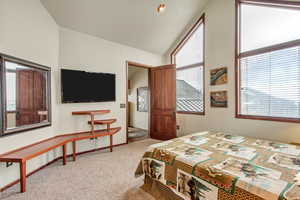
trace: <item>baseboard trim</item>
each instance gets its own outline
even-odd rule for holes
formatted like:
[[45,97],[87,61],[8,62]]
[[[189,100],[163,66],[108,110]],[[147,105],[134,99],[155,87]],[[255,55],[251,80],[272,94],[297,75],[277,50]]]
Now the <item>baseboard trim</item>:
[[[34,174],[38,172],[48,166],[61,159],[62,159],[62,155],[61,157],[56,158],[53,160],[44,165],[43,165],[35,170],[26,175],[26,177],[29,177]],[[107,147],[103,147],[86,151],[76,153],[76,155],[80,155],[93,152],[104,150],[110,148],[110,146],[105,146]],[[11,187],[19,183],[20,181],[20,179],[18,179],[8,184],[1,188],[0,187],[0,192],[2,192]],[[113,147],[116,147],[128,144],[129,143],[123,143],[119,144],[113,145]],[[71,154],[69,155],[66,156],[68,157],[72,157],[73,155]]]

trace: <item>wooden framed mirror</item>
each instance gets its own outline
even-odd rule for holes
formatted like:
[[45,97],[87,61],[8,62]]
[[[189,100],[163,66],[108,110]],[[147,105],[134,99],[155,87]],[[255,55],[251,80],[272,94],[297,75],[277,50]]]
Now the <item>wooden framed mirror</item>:
[[1,54],[0,53],[1,75],[1,132],[0,136],[9,135],[16,133],[51,125],[51,71],[49,67],[44,66],[34,63],[9,56]]

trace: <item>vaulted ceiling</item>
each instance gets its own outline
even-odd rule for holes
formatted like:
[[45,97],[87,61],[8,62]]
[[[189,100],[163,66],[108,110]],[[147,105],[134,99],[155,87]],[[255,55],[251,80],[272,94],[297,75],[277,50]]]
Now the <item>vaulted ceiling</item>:
[[[61,26],[108,40],[140,49],[161,55],[167,52],[176,40],[195,18],[200,16],[202,10],[208,0],[40,0],[59,25]],[[156,9],[160,3],[165,3],[167,7],[165,12],[158,14]]]

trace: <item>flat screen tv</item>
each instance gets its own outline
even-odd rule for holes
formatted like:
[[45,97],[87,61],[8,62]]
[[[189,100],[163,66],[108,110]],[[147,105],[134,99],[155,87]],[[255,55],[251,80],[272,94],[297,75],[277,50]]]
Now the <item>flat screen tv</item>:
[[115,101],[115,96],[116,91],[115,84],[115,74],[101,73],[94,73],[83,71],[71,70],[65,69],[61,69],[61,76],[62,102],[65,103],[96,102],[100,102]]

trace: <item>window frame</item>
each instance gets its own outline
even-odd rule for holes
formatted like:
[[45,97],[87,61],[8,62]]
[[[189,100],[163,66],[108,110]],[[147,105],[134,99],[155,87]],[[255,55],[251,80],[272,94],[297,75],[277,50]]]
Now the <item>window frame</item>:
[[235,30],[235,73],[235,102],[236,100],[235,107],[236,105],[235,112],[235,118],[245,119],[260,120],[270,121],[287,122],[300,123],[300,118],[275,117],[269,116],[247,115],[241,114],[241,110],[240,87],[241,81],[240,76],[241,78],[240,70],[241,62],[240,62],[242,58],[257,55],[274,51],[293,47],[300,46],[300,39],[286,42],[269,46],[248,51],[244,52],[241,52],[241,10],[241,4],[246,4],[259,6],[274,7],[291,9],[295,9],[300,10],[300,2],[280,0],[236,0],[235,5],[236,3]]
[[177,54],[183,47],[196,31],[202,24],[203,26],[203,62],[190,64],[190,65],[183,66],[179,68],[176,68],[176,71],[184,70],[193,68],[202,67],[203,69],[203,112],[180,111],[178,111],[176,109],[176,113],[181,114],[188,114],[201,115],[205,115],[205,14],[204,12],[201,16],[192,27],[178,44],[175,48],[171,53],[170,56],[171,60],[171,64],[175,64],[176,66],[176,56]]

